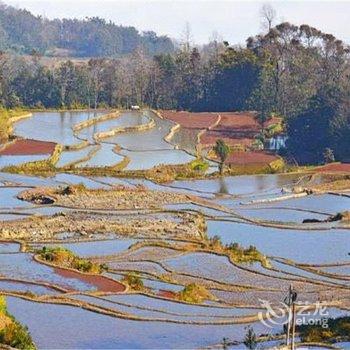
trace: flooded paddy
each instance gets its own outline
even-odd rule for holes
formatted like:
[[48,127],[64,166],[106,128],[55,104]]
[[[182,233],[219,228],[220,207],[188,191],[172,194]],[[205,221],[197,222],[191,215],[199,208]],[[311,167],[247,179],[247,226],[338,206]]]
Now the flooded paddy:
[[170,186],[180,190],[185,189],[206,193],[210,193],[218,195],[231,195],[235,196],[242,195],[252,195],[261,194],[269,192],[281,192],[281,188],[287,186],[292,186],[298,181],[299,177],[295,175],[249,175],[247,176],[235,176],[220,178],[199,180],[181,181],[174,181]]
[[122,150],[120,153],[130,158],[130,163],[126,166],[125,170],[145,170],[162,164],[165,165],[174,165],[188,163],[195,159],[194,157],[183,151],[179,150],[169,150],[147,151],[138,151],[140,152]]
[[69,274],[65,274],[65,271],[57,269],[35,262],[30,254],[22,253],[18,253],[16,254],[0,254],[0,274],[6,278],[40,282],[48,283],[59,286],[65,289],[72,290],[96,290],[96,287],[92,284],[85,281],[77,275]]
[[[174,124],[166,120],[161,119],[151,111],[145,111],[144,115],[155,120],[155,125],[152,129],[140,132],[129,132],[121,133],[107,139],[108,142],[120,145],[123,149],[136,152],[139,151],[144,151],[174,149],[173,145],[165,141],[164,139],[169,133],[171,128]],[[141,119],[141,123],[145,123],[145,119]],[[134,126],[134,125],[131,120],[130,126]]]
[[57,246],[64,247],[70,250],[76,254],[82,257],[102,256],[116,254],[123,251],[128,249],[131,245],[137,242],[137,240],[114,239],[116,240],[108,240],[87,242],[67,243],[50,244],[45,246],[53,247]]
[[102,143],[99,149],[93,155],[89,160],[81,162],[77,164],[77,167],[95,167],[112,166],[117,164],[121,162],[124,158],[123,156],[118,154],[114,151],[115,145],[111,144]]
[[51,155],[49,154],[42,154],[40,155],[0,155],[0,169],[5,167],[14,165],[18,165],[29,162],[39,161],[47,159]]
[[127,112],[121,112],[121,114],[112,119],[104,121],[99,122],[83,129],[77,132],[77,136],[81,139],[87,140],[91,142],[95,141],[94,135],[98,133],[108,131],[120,127],[125,127],[141,125],[147,123],[149,119],[146,114],[138,112],[131,112],[125,111]]
[[318,231],[308,231],[281,229],[238,223],[233,223],[221,221],[212,221],[208,220],[208,236],[218,235],[224,243],[228,244],[234,242],[241,244],[244,246],[251,245],[255,246],[266,255],[284,257],[302,263],[310,264],[315,263],[322,263],[343,262],[349,260],[349,254],[350,239],[349,230],[341,229]]
[[73,145],[80,142],[74,135],[72,127],[77,123],[88,120],[103,114],[103,112],[77,112],[71,111],[69,112],[34,112],[32,117],[20,121],[14,125],[14,132],[15,134],[24,138],[28,138],[37,140],[55,142],[64,145]]
[[[8,309],[19,321],[28,326],[34,340],[39,348],[102,348],[110,349],[114,348],[191,348],[200,347],[221,342],[223,337],[227,336],[239,340],[243,339],[245,332],[245,325],[207,326],[174,324],[166,322],[146,322],[125,320],[97,314],[92,312],[69,306],[40,304],[10,297],[8,301]],[[271,333],[272,331],[260,323],[255,323],[254,328],[259,333]]]
[[97,147],[95,146],[87,146],[87,147],[73,151],[63,151],[60,156],[59,160],[56,164],[57,167],[64,167],[69,165],[80,161],[89,156],[90,152],[91,152]]

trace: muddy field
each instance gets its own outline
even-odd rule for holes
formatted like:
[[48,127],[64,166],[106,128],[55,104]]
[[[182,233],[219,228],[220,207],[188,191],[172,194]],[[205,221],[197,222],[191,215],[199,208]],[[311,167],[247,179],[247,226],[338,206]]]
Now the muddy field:
[[6,147],[0,150],[0,156],[5,156],[5,155],[9,156],[16,155],[29,155],[48,154],[52,154],[55,148],[56,143],[52,142],[47,142],[35,140],[23,139],[19,139],[11,143]]
[[209,113],[205,112],[201,113],[194,113],[183,111],[170,111],[162,110],[161,115],[165,118],[175,122],[181,125],[181,127],[191,129],[205,129],[209,128],[215,124],[219,119],[219,113]]

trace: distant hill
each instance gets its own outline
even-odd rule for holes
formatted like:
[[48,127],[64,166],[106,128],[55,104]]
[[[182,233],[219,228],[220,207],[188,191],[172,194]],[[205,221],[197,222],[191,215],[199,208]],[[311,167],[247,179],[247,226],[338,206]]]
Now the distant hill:
[[31,12],[23,9],[18,9],[4,4],[0,4],[0,51],[10,50],[22,54],[26,54],[30,53],[34,50],[44,55],[53,56],[88,57],[106,57],[126,55],[134,51],[137,47],[142,46],[147,54],[152,55],[163,53],[169,53],[174,51],[174,45],[170,38],[166,36],[158,36],[152,31],[140,33],[136,28],[121,26],[97,17],[80,20],[76,19],[50,20],[38,16],[34,16]]

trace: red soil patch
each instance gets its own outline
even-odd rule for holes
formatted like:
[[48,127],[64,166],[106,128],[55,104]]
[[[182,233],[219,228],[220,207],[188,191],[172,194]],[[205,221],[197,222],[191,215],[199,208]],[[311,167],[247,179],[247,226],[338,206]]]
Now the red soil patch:
[[106,292],[121,292],[125,291],[125,286],[118,282],[105,277],[106,276],[84,274],[71,270],[59,268],[54,268],[55,272],[61,276],[67,278],[74,278],[86,283],[95,286],[99,291]]
[[208,128],[216,122],[218,118],[218,113],[202,112],[204,113],[193,113],[185,111],[173,111],[165,110],[161,112],[162,116],[167,119],[175,122],[181,125],[182,127],[192,129],[204,129]]
[[[204,133],[201,138],[201,143],[208,146],[215,144],[217,139],[223,139],[227,144],[232,145],[239,144],[250,147],[254,140],[254,137],[262,130],[256,119],[256,113],[252,112],[220,112],[221,120],[217,126],[211,130]],[[279,122],[279,118],[273,117],[265,123],[265,127]]]
[[278,157],[272,154],[269,154],[265,152],[234,152],[232,153],[231,153],[226,161],[227,164],[238,165],[247,165],[260,164],[258,165],[266,164],[266,165],[278,159]]
[[317,172],[349,172],[350,174],[350,163],[336,163],[332,164],[328,164],[318,169],[317,168]]
[[225,141],[225,143],[231,146],[238,144],[239,144],[243,145],[247,147],[251,146],[254,140],[253,138],[249,138],[243,137],[240,138],[233,134],[231,138],[229,133],[213,130],[211,130],[206,132],[201,137],[201,143],[207,146],[212,145],[214,145],[218,139],[221,139]]
[[[213,130],[220,130],[224,129],[225,130],[229,129],[232,130],[259,132],[261,128],[259,124],[256,119],[256,112],[220,112],[221,120],[218,126]],[[275,124],[281,119],[274,117],[266,122],[264,126],[266,127],[270,125]]]
[[175,299],[175,295],[176,295],[174,292],[166,290],[159,290],[158,294],[157,294],[158,296],[171,299]]
[[35,140],[23,139],[18,139],[13,143],[9,144],[9,145],[0,151],[0,155],[31,155],[48,154],[52,154],[55,148],[56,144],[57,143],[51,142],[39,141]]

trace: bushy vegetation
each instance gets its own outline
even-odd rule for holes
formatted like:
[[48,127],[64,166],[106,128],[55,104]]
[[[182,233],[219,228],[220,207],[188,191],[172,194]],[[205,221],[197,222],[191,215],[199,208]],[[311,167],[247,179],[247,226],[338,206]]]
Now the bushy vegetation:
[[129,273],[123,277],[122,282],[126,283],[129,287],[130,289],[138,291],[142,291],[144,289],[144,285],[142,280],[140,276],[136,273]]
[[344,341],[346,340],[350,340],[350,317],[342,317],[340,318],[332,319],[328,319],[327,322],[328,327],[326,328],[322,327],[322,322],[318,325],[307,325],[297,326],[297,332],[299,332],[301,340],[304,342],[326,342],[332,340],[337,337],[342,337]]
[[268,267],[270,264],[267,258],[262,253],[258,251],[256,247],[251,245],[247,248],[242,247],[237,243],[232,243],[225,245],[222,242],[219,236],[214,236],[208,239],[204,246],[216,252],[228,254],[233,261],[240,264],[249,263],[260,262],[264,266]]
[[0,108],[0,143],[1,143],[7,140],[10,135],[9,136],[11,129],[11,118],[17,117],[23,114],[23,110],[19,109],[12,110],[10,109]]
[[187,302],[192,303],[201,303],[205,300],[210,300],[214,299],[214,298],[210,292],[203,286],[193,283],[184,287],[184,289],[176,294],[177,299]]
[[51,262],[59,266],[64,267],[75,269],[82,272],[99,274],[105,269],[104,265],[97,264],[85,259],[79,257],[69,250],[61,247],[53,248],[48,247],[44,247],[36,253],[40,254],[40,258],[46,261]]
[[0,296],[0,317],[3,319],[4,327],[0,329],[0,345],[3,344],[9,346],[13,348],[29,350],[35,349],[35,346],[32,340],[27,328],[23,326],[12,316],[8,313],[6,305],[6,300],[4,296]]

